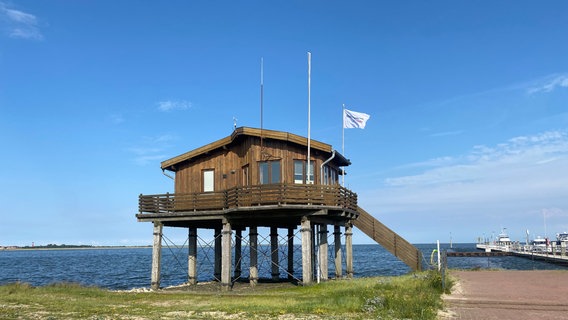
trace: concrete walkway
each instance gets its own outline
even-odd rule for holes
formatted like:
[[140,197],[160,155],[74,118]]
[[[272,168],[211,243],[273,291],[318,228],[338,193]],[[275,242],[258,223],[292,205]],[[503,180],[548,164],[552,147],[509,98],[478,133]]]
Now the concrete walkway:
[[481,319],[486,320],[497,319],[502,320],[517,319],[536,319],[541,320],[568,319],[568,271],[518,271],[505,270],[501,271],[451,271],[450,276],[457,280],[451,294],[442,296],[447,308],[439,314],[439,319],[443,320],[450,319]]

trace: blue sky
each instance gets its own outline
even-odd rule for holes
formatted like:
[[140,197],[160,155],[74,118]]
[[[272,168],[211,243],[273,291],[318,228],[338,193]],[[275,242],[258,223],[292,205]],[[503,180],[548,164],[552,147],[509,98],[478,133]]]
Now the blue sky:
[[[172,181],[161,174],[159,162],[231,134],[235,117],[239,126],[260,127],[259,103],[260,59],[264,59],[264,127],[307,136],[307,51],[312,53],[311,102],[311,137],[341,149],[341,106],[372,115],[364,130],[350,129],[345,132],[345,156],[353,160],[345,184],[359,195],[359,204],[412,243],[429,243],[437,241],[472,242],[506,227],[513,240],[523,240],[526,228],[533,236],[568,231],[568,4],[564,1],[430,1],[165,1],[0,1],[0,146],[0,200],[1,204],[0,245],[61,244],[130,245],[151,243],[151,225],[135,221],[138,195],[173,192]],[[355,232],[355,243],[372,243],[362,232]]]

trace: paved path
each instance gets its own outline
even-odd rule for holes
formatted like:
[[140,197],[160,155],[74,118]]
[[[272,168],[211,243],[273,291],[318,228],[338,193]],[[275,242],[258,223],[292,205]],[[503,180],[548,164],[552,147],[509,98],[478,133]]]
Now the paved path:
[[439,319],[477,319],[490,320],[494,319],[505,320],[536,319],[541,320],[568,319],[568,271],[451,271],[450,275],[458,280],[452,291],[452,294],[444,296],[446,311],[440,314]]

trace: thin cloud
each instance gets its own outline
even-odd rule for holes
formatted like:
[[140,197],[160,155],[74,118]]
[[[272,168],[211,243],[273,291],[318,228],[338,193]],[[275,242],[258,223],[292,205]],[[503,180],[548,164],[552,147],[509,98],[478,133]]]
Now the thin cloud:
[[44,38],[39,27],[39,21],[35,15],[14,9],[8,8],[4,2],[0,2],[0,21],[4,25],[3,28],[9,37],[18,39],[41,40]]
[[177,139],[177,137],[173,135],[169,134],[164,134],[155,137],[149,138],[149,140],[155,143],[166,143]]
[[114,124],[117,125],[122,123],[126,121],[125,120],[124,117],[120,114],[112,114],[108,116],[109,121]]
[[139,146],[131,147],[126,150],[134,156],[133,160],[137,165],[144,166],[150,164],[154,164],[161,161],[165,160],[167,156],[165,150],[171,147],[169,143],[177,138],[173,135],[169,134],[164,134],[156,136],[151,136],[143,137],[142,142]]
[[[420,163],[416,166],[423,166],[427,164],[431,166],[440,165],[416,175],[391,178],[385,180],[385,185],[393,187],[409,187],[430,186],[438,184],[450,184],[470,183],[482,181],[490,181],[498,177],[510,175],[512,177],[520,172],[530,173],[540,165],[545,165],[555,163],[560,163],[568,165],[568,133],[563,131],[551,131],[532,136],[522,136],[513,138],[504,143],[492,147],[484,146],[475,146],[468,154],[457,157],[443,157]],[[568,172],[568,170],[560,172]]]
[[449,131],[441,132],[430,134],[430,137],[439,137],[452,136],[459,135],[463,134],[464,131],[462,130],[458,130],[456,131]]
[[161,161],[165,159],[165,155],[149,155],[147,156],[139,156],[135,158],[135,163],[141,166],[145,166],[149,164],[154,164]]
[[186,110],[192,107],[192,103],[184,100],[168,100],[166,101],[161,101],[157,103],[158,107],[158,110],[164,112],[168,112],[178,110]]
[[[535,212],[544,208],[557,208],[562,212],[568,212],[568,183],[568,131],[549,131],[537,135],[516,137],[496,146],[476,146],[469,153],[451,158],[451,161],[432,160],[430,164],[440,163],[438,167],[427,168],[418,174],[390,178],[385,180],[382,186],[376,189],[359,192],[360,199],[368,199],[364,205],[374,212],[382,212],[385,217],[393,217],[401,215],[418,219],[430,219],[438,222],[423,227],[437,233],[437,223],[460,220],[472,225],[480,224],[478,232],[482,232],[483,228],[495,228],[486,224],[504,223],[512,229],[523,230],[542,221]],[[559,226],[561,220],[550,218],[550,223]],[[463,234],[469,234],[475,231],[463,226]]]
[[533,94],[542,93],[549,93],[559,88],[568,88],[568,74],[562,74],[560,75],[555,75],[547,77],[545,79],[537,81],[537,83],[528,88],[527,91],[529,95]]
[[447,230],[458,231],[462,240],[470,241],[486,231],[505,226],[511,231],[509,235],[521,241],[526,228],[542,233],[543,209],[547,212],[547,223],[557,232],[568,229],[566,218],[568,214],[568,183],[568,131],[548,131],[537,135],[519,136],[493,146],[476,146],[468,153],[446,159],[435,159],[427,163],[438,166],[426,168],[419,174],[394,177],[385,180],[381,187],[358,193],[363,206],[401,234],[409,236],[409,241],[430,241]]

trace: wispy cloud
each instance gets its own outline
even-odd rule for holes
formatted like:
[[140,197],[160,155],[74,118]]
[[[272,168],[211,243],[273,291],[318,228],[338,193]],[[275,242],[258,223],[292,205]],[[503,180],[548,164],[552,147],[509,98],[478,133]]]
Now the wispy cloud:
[[184,100],[167,100],[165,101],[161,101],[157,103],[159,112],[160,111],[167,112],[177,110],[186,110],[192,107],[192,103]]
[[125,121],[124,117],[120,114],[112,114],[108,116],[108,120],[112,123],[116,125],[120,124],[124,122],[126,122]]
[[547,93],[551,92],[559,88],[568,88],[568,74],[552,75],[539,80],[528,88],[527,91],[528,94]]
[[0,1],[0,21],[3,25],[2,27],[10,38],[14,38],[36,40],[41,40],[44,38],[39,27],[39,21],[35,15],[18,10],[10,8],[4,3]]
[[[359,197],[364,207],[386,223],[412,239],[431,239],[440,235],[442,225],[455,231],[459,231],[463,238],[472,240],[483,232],[505,226],[518,238],[526,228],[535,229],[542,233],[543,210],[556,213],[548,218],[548,224],[561,229],[568,228],[568,197],[568,131],[547,131],[539,134],[515,137],[499,144],[489,146],[481,145],[474,147],[466,154],[434,159],[407,166],[415,172],[421,170],[416,174],[397,176],[385,179],[380,187],[359,192]],[[415,224],[408,224],[409,219],[419,224],[420,228]]]
[[162,135],[147,137],[143,137],[139,146],[132,147],[127,149],[128,152],[134,155],[134,161],[137,165],[144,166],[148,164],[159,162],[165,160],[167,156],[166,151],[170,146],[169,142],[174,140],[177,138],[170,134],[162,134]]
[[457,130],[455,131],[447,131],[430,134],[430,137],[438,137],[453,136],[463,134],[464,131],[462,130]]
[[132,147],[127,150],[134,155],[134,161],[137,165],[144,166],[151,163],[159,162],[165,159],[166,157],[164,153],[164,148],[156,147]]
[[566,165],[566,173],[568,177],[568,133],[563,131],[550,131],[532,136],[522,136],[516,137],[495,146],[488,146],[480,145],[476,146],[467,154],[457,157],[446,157],[433,159],[416,165],[434,167],[417,175],[405,176],[386,179],[384,185],[396,187],[412,187],[429,186],[443,184],[454,184],[471,183],[496,180],[497,176],[501,185],[504,181],[503,177],[508,177],[509,181],[518,179],[520,173],[533,174],[537,172],[543,173],[539,169],[551,169],[547,167],[539,168],[539,165],[550,165],[554,163]]

